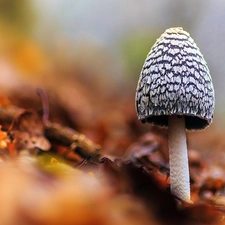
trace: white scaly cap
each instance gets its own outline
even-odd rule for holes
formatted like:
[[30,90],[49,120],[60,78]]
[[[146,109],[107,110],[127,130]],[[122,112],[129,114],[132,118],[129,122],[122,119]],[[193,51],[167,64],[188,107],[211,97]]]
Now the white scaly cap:
[[188,32],[184,31],[181,27],[177,27],[168,29],[159,37],[151,49],[147,57],[142,69],[138,83],[136,93],[136,109],[139,120],[161,126],[168,126],[168,115],[185,115],[185,127],[190,130],[203,129],[209,125],[212,121],[215,103],[214,90],[209,70],[202,54],[194,41],[190,36]]

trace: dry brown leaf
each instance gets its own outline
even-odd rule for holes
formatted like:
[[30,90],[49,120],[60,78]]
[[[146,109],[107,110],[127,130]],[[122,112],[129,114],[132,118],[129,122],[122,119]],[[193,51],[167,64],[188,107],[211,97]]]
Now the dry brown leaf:
[[25,110],[25,111],[21,113],[18,117],[15,118],[10,128],[9,127],[9,132],[17,151],[25,149],[29,150],[33,150],[37,148],[47,152],[50,148],[50,143],[44,136],[44,126],[42,121],[36,111],[32,110]]

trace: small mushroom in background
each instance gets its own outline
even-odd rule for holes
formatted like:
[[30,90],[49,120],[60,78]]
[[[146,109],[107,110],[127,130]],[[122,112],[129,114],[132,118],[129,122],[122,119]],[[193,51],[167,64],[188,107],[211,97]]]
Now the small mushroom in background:
[[169,156],[170,168],[171,192],[179,198],[190,203],[190,183],[185,129],[190,130],[198,130],[203,129],[212,123],[215,101],[213,84],[207,64],[204,58],[196,44],[189,34],[180,27],[176,27],[168,29],[159,37],[147,56],[141,72],[136,91],[136,109],[139,120],[144,123],[147,122],[159,126],[168,127]]

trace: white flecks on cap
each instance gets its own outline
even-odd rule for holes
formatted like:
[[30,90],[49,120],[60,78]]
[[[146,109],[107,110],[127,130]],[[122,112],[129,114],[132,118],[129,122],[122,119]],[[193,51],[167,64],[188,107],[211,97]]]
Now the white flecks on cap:
[[[189,33],[179,27],[167,29],[157,40],[148,54],[140,75],[136,93],[136,109],[139,119],[143,122],[148,122],[162,126],[168,126],[168,122],[165,118],[165,116],[176,114],[186,116],[186,129],[202,129],[209,125],[212,121],[215,103],[214,90],[209,70],[202,54],[194,41],[190,36]],[[156,118],[162,115],[162,119]]]

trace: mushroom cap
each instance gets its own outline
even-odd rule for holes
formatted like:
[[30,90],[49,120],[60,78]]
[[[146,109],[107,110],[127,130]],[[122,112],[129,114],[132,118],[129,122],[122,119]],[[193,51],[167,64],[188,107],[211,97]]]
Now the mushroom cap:
[[147,122],[161,126],[168,126],[168,116],[175,115],[185,116],[185,123],[186,129],[195,130],[204,128],[211,124],[213,116],[215,101],[214,90],[209,70],[202,54],[194,41],[190,36],[188,32],[184,31],[181,27],[167,29],[158,39],[148,54],[139,77],[136,93],[136,109],[139,120],[144,123]]

